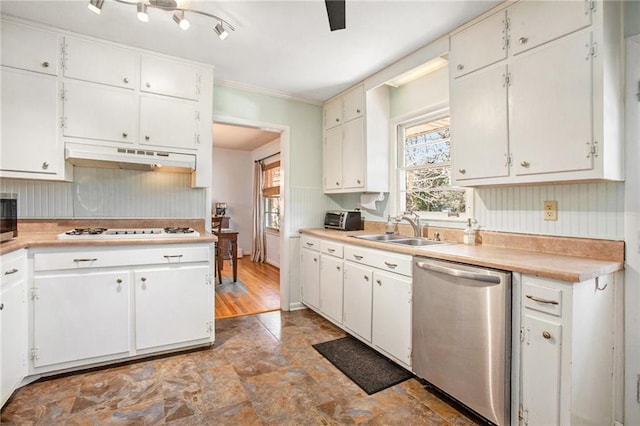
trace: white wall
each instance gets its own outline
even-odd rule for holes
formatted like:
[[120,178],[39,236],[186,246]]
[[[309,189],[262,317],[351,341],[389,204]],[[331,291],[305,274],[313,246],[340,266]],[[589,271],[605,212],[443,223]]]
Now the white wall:
[[238,231],[238,246],[243,249],[246,253],[250,253],[251,245],[252,219],[252,204],[253,164],[251,152],[216,148],[213,148],[213,170],[211,194],[212,200],[212,210],[215,211],[215,202],[226,202],[228,206],[226,215],[230,217],[230,228]]

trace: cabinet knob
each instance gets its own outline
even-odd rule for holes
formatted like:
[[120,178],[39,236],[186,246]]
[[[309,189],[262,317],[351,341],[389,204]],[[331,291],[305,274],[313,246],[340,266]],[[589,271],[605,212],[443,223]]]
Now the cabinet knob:
[[460,174],[466,174],[466,169],[462,168],[461,168],[458,170]]
[[0,303],[0,310],[3,310],[4,306],[4,304],[2,303]]
[[146,135],[148,136],[145,136],[145,140],[148,141],[150,140],[150,136]]
[[523,167],[528,168],[530,165],[530,163],[526,161],[523,161],[519,164]]
[[141,277],[141,281],[144,282],[146,282],[147,278],[145,277]]
[[123,82],[126,84],[130,83],[129,82],[129,80],[126,76],[124,79],[123,77]]
[[150,88],[151,86],[152,85],[148,82],[145,84],[146,88]]
[[316,258],[313,259],[315,263],[316,262],[319,260]]
[[366,274],[364,277],[365,281],[367,281],[368,283],[369,279],[369,278]]
[[520,37],[518,41],[522,45],[526,44],[528,42],[528,38],[526,37]]
[[377,279],[376,282],[380,287],[382,284],[381,280],[379,279]]
[[336,268],[339,272],[340,268],[341,270],[340,266],[336,266]]
[[362,111],[360,109],[356,109],[356,111],[358,114]]
[[361,184],[361,180],[358,179],[357,182],[359,184]]
[[41,62],[43,63],[41,64],[43,68],[48,68],[50,64],[48,61],[43,61],[45,62]]
[[542,337],[547,340],[549,340],[551,338],[551,334],[547,331],[543,331],[542,333]]
[[127,138],[128,137],[128,133],[124,132],[123,131],[122,136],[123,138]]
[[43,170],[47,170],[49,167],[49,163],[47,162],[43,162],[42,164],[42,168]]
[[456,68],[458,69],[456,70],[460,70],[459,71],[464,69],[464,66],[462,64],[458,64]]
[[338,118],[336,118],[336,122],[339,122],[341,120]]
[[339,186],[340,184],[340,183],[336,181],[336,186]]
[[117,279],[116,282],[117,284],[121,284],[122,283],[122,279]]

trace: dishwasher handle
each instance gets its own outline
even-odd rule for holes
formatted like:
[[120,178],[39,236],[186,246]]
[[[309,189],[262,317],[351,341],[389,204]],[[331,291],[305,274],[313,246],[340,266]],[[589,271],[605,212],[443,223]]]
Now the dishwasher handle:
[[420,261],[416,261],[416,266],[424,270],[429,270],[435,272],[453,276],[463,278],[496,284],[501,284],[501,277],[497,276],[471,272],[453,268],[432,264],[425,262]]

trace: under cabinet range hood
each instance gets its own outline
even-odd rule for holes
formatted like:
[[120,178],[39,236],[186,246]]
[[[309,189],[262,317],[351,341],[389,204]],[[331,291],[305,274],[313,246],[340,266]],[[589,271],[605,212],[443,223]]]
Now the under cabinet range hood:
[[116,147],[85,144],[66,142],[65,147],[65,159],[75,166],[105,168],[114,168],[147,171],[164,171],[182,173],[192,173],[196,166],[196,154],[185,154],[132,147]]

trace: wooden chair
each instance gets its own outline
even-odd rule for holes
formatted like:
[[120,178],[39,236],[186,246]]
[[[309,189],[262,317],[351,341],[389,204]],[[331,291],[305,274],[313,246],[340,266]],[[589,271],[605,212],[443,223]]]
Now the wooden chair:
[[220,236],[224,217],[220,216],[213,216],[212,219],[212,233],[218,237],[218,240],[215,244],[215,260],[216,272],[218,279],[219,283],[222,284],[222,278],[221,274],[222,270],[223,255],[222,250],[222,245],[220,240]]

